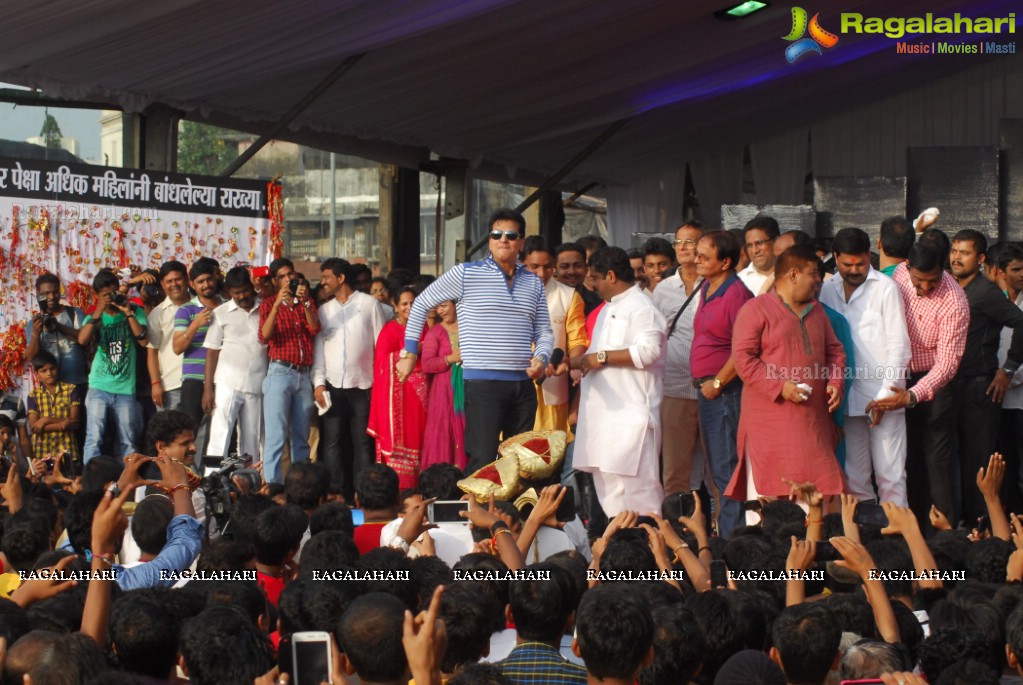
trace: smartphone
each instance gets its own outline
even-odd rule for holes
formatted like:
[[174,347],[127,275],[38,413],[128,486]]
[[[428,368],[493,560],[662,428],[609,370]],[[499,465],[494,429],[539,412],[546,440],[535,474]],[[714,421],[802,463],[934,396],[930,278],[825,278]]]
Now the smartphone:
[[360,509],[354,509],[351,511],[352,515],[353,525],[356,526],[362,525],[365,521],[364,516],[364,511]]
[[882,528],[886,527],[890,524],[882,506],[878,504],[869,502],[859,502],[855,507],[853,519],[854,523],[861,525]]
[[270,272],[268,266],[258,266],[253,268],[251,274],[252,278],[270,278]]
[[659,527],[655,519],[649,516],[642,515],[637,518],[636,526],[638,527],[642,525],[648,525],[652,527],[656,530]]
[[567,522],[573,520],[576,515],[575,507],[574,488],[571,486],[567,486],[565,495],[555,514],[556,520],[562,522]]
[[688,518],[692,516],[695,512],[695,495],[691,492],[682,492],[677,494],[679,511],[681,516]]
[[711,584],[713,589],[728,588],[726,563],[722,560],[715,560],[711,562],[710,569]]
[[434,502],[428,506],[428,520],[432,523],[457,523],[468,525],[468,519],[461,517],[460,512],[469,512],[469,502],[466,500],[450,500],[448,501],[438,501]]
[[991,531],[991,523],[990,518],[986,515],[978,517],[977,531],[981,533]]
[[829,541],[817,541],[815,549],[815,561],[820,562],[836,561],[842,559],[841,555],[837,551]]
[[301,284],[299,279],[292,279],[289,283],[288,287],[290,292],[292,296],[295,296],[300,285]]
[[294,685],[319,685],[324,682],[330,682],[332,670],[332,655],[330,637],[329,633],[322,631],[295,632],[291,635],[292,677]]
[[743,508],[745,511],[749,511],[762,512],[762,502],[759,500],[748,500],[743,504]]

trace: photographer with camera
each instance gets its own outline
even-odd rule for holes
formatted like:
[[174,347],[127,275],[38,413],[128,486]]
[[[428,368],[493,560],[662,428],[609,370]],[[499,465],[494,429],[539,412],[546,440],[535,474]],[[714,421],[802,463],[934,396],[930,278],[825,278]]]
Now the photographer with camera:
[[58,277],[51,273],[44,273],[37,278],[35,285],[39,311],[33,315],[26,328],[27,347],[26,358],[31,360],[41,351],[49,352],[57,359],[58,375],[62,382],[74,384],[84,394],[88,381],[88,371],[85,351],[78,342],[78,337],[85,315],[80,309],[61,303],[61,283]]
[[110,270],[101,270],[92,281],[96,304],[92,314],[85,318],[78,339],[80,345],[88,345],[96,336],[98,344],[89,378],[89,389],[85,403],[88,422],[83,457],[85,464],[100,453],[100,446],[106,431],[109,414],[113,415],[118,437],[120,457],[133,453],[136,449],[141,423],[140,407],[135,400],[136,370],[136,355],[141,353],[136,347],[144,348],[148,340],[147,320],[143,311],[130,303],[125,295],[118,292],[119,278]]

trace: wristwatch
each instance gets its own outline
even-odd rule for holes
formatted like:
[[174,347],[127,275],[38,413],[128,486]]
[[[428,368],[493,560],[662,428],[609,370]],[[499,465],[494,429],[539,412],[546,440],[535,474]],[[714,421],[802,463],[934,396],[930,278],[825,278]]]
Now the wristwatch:
[[417,355],[414,353],[412,353],[407,350],[403,348],[399,353],[399,359],[415,358]]
[[905,408],[912,409],[917,406],[918,402],[917,398],[914,392],[912,390],[908,391],[909,396],[909,400]]
[[723,386],[721,380],[716,377],[715,377],[712,382],[712,387],[715,389],[719,389]]
[[597,354],[597,359],[598,363],[602,365],[606,365],[608,360],[607,359],[607,351],[598,351]]

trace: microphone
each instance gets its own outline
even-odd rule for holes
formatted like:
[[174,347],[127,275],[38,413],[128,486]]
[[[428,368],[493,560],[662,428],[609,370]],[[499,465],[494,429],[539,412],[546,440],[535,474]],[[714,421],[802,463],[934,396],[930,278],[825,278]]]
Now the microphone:
[[[559,348],[555,348],[552,353],[549,363],[556,368],[563,362],[565,355],[565,351]],[[547,376],[535,380],[536,387],[541,387]]]

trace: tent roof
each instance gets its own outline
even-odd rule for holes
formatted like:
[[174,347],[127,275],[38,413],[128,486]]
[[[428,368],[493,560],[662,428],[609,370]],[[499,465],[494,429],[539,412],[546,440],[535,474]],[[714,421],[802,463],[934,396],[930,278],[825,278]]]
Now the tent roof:
[[[280,138],[416,167],[431,155],[470,159],[482,175],[534,183],[563,165],[617,119],[635,118],[569,176],[569,183],[601,182],[624,185],[656,168],[679,165],[727,143],[750,140],[891,94],[986,59],[980,55],[938,56],[896,55],[894,39],[842,34],[838,46],[789,65],[784,57],[791,5],[776,3],[746,19],[723,23],[712,16],[728,4],[717,0],[340,0],[222,2],[186,0],[141,3],[135,0],[8,0],[0,36],[0,80],[43,89],[48,95],[110,103],[135,112],[157,102],[182,110],[187,118],[259,133],[266,130],[346,58],[365,51],[365,57],[306,109]],[[825,4],[820,23],[837,34],[842,10],[876,16],[1002,16],[1019,8],[1015,0],[954,1],[946,0],[855,0]]]

